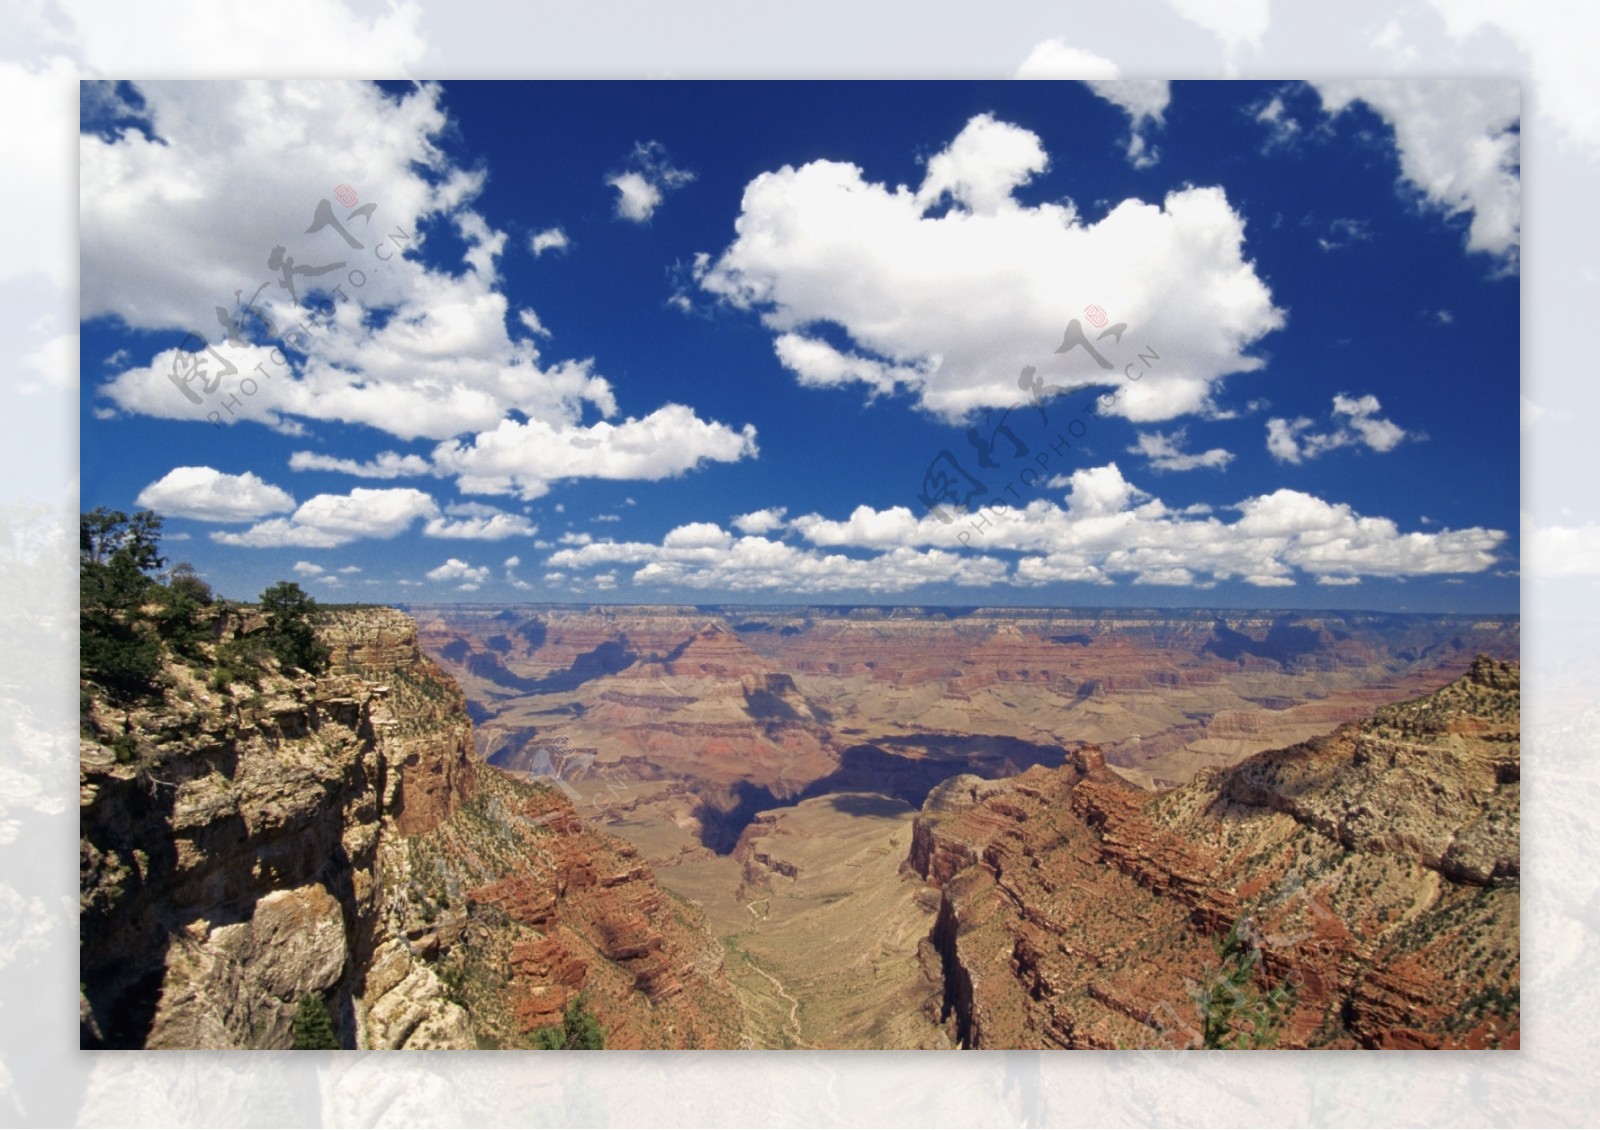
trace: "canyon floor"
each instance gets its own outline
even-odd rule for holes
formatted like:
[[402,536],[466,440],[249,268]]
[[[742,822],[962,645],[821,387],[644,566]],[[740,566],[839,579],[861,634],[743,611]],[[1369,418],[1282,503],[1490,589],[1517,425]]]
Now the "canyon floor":
[[[1477,655],[1514,660],[1520,648],[1517,619],[1349,613],[1295,614],[1147,610],[470,606],[410,606],[422,646],[466,691],[478,757],[506,771],[562,790],[583,821],[632,843],[665,889],[697,906],[724,950],[724,970],[743,1010],[744,1047],[927,1048],[974,1046],[974,1023],[954,1006],[947,962],[934,943],[950,871],[911,865],[917,820],[931,792],[955,777],[985,781],[1074,773],[1087,755],[1128,796],[1153,796],[1368,717],[1381,707],[1430,694],[1470,671]],[[1044,1043],[1076,1046],[1058,1018]]]

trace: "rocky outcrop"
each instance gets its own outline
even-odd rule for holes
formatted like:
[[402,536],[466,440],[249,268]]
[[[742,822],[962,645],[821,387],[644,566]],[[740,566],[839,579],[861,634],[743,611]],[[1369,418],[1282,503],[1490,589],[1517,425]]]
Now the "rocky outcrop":
[[[968,774],[963,774],[942,783],[930,792],[919,816],[914,822],[909,858],[911,867],[930,882],[943,886],[962,871],[979,863],[982,846],[1008,825],[1009,819],[1002,809],[989,808],[981,816],[974,813],[980,803],[1006,787],[999,783]],[[961,816],[970,818],[958,821]]]
[[[594,988],[594,1010],[622,1047],[734,1043],[738,1015],[692,908],[670,906],[632,848],[589,830],[560,794],[511,781],[473,761],[471,729],[460,687],[419,650],[413,622],[393,609],[332,612],[318,629],[332,656],[322,676],[286,675],[269,662],[253,679],[224,685],[209,662],[168,663],[164,693],[131,707],[114,705],[87,683],[80,775],[82,1043],[88,1047],[287,1048],[296,1010],[309,997],[325,1000],[345,1047],[450,1048],[519,1043],[535,1028],[558,1022],[573,991]],[[259,627],[247,616],[224,612],[216,625],[218,646]],[[724,1006],[715,1024],[669,1002],[690,985],[698,1001]]]
[[347,675],[374,684],[389,708],[375,723],[380,741],[398,740],[399,785],[394,814],[398,831],[404,835],[417,835],[433,830],[450,814],[452,801],[472,795],[477,771],[472,752],[471,725],[466,712],[466,700],[458,685],[419,649],[414,622],[387,609],[345,611],[321,632],[330,649],[330,673]]
[[[1036,768],[1008,781],[955,778],[930,794],[916,825],[908,864],[940,890],[941,905],[931,937],[945,968],[944,1018],[953,1037],[967,1047],[1517,1047],[1520,1037],[1518,920],[1519,707],[1517,665],[1485,659],[1438,693],[1390,707],[1324,738],[1253,757],[1227,771],[1204,771],[1186,786],[1158,794],[1133,789],[1105,770],[1093,751],[1082,751],[1059,769]],[[1226,987],[1243,960],[1253,963],[1241,989]]]
[[[1383,708],[1370,723],[1344,727],[1329,736],[1269,759],[1255,758],[1230,772],[1224,786],[1230,800],[1283,812],[1351,850],[1405,855],[1455,881],[1481,885],[1518,876],[1520,747],[1517,667],[1484,659],[1477,661],[1467,676],[1426,699]],[[1342,770],[1329,779],[1330,763]]]
[[[160,699],[118,711],[102,699],[91,703],[81,757],[81,963],[89,1045],[200,1048],[289,1046],[294,1010],[310,995],[328,998],[347,1042],[364,1046],[471,1046],[468,1019],[408,953],[387,943],[388,836],[425,833],[449,817],[452,804],[471,793],[474,772],[459,691],[417,648],[408,620],[388,610],[361,610],[334,617],[321,630],[334,658],[322,678],[262,671],[255,681],[220,685],[205,667],[168,664],[170,686]],[[389,1005],[372,1012],[400,987],[413,1018],[396,1038]],[[224,615],[218,629],[221,643],[251,629],[248,619]]]

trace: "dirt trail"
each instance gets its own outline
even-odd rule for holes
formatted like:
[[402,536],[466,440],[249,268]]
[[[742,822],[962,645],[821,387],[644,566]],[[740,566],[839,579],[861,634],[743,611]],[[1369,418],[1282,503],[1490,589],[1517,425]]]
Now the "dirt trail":
[[812,1045],[802,1039],[798,1017],[799,1001],[788,992],[780,980],[760,967],[747,953],[745,959],[750,968],[772,984],[781,998],[790,1002],[789,1023],[793,1030],[792,1039],[797,1047],[810,1049]]

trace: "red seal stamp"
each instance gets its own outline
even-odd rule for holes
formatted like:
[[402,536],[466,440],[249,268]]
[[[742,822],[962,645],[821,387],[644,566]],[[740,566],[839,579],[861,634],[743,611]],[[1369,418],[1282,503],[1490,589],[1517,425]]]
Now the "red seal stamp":
[[1105,326],[1109,319],[1103,308],[1096,304],[1092,304],[1084,309],[1085,316],[1094,327],[1099,328]]
[[340,184],[335,190],[334,194],[340,204],[346,207],[353,207],[357,202],[359,198],[355,190],[347,184]]

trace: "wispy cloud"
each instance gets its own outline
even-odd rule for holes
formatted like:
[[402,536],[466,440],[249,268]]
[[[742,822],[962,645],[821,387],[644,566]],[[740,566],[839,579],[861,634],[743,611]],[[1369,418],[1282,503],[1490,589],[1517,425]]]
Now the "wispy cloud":
[[618,197],[615,203],[616,215],[620,218],[639,223],[647,222],[664,200],[665,193],[681,188],[696,179],[696,174],[673,165],[665,147],[658,141],[637,142],[627,161],[625,169],[606,177],[606,183],[617,190]]
[[1387,419],[1377,415],[1382,405],[1371,393],[1357,399],[1341,394],[1334,397],[1332,403],[1332,428],[1313,432],[1316,422],[1303,416],[1291,421],[1280,416],[1267,421],[1267,448],[1277,461],[1297,464],[1342,447],[1361,446],[1380,452],[1389,452],[1405,440],[1425,438],[1418,433],[1409,432]]

